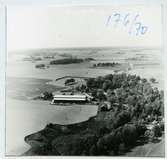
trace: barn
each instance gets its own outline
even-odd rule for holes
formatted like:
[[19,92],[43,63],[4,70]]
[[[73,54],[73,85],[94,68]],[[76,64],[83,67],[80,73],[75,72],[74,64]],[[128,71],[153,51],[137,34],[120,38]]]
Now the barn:
[[79,95],[79,94],[72,95],[68,95],[64,94],[65,95],[58,95],[60,94],[56,95],[58,94],[54,95],[53,99],[51,103],[52,104],[65,102],[63,103],[67,102],[68,103],[80,103],[87,102],[87,96],[83,94]]

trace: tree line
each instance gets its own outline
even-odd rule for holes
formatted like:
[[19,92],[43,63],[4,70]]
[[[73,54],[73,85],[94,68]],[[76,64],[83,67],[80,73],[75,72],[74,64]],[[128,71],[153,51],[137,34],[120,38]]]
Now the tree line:
[[120,63],[114,62],[108,62],[104,63],[101,63],[93,64],[93,67],[112,67],[120,65]]

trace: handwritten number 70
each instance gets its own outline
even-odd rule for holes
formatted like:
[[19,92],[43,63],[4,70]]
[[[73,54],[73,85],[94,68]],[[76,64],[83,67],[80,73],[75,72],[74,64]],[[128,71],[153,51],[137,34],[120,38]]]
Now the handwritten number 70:
[[147,26],[141,26],[143,25],[139,22],[140,23],[136,23],[136,27],[137,25],[136,30],[136,35],[142,34],[143,35],[147,32],[148,28]]

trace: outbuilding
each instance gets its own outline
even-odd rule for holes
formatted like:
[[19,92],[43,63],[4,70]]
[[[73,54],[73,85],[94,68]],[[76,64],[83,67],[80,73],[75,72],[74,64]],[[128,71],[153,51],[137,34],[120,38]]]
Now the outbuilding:
[[76,94],[72,95],[68,95],[64,94],[65,95],[54,95],[53,99],[51,103],[52,104],[59,103],[62,102],[60,103],[64,102],[75,103],[80,103],[87,102],[87,96],[83,94],[80,95]]

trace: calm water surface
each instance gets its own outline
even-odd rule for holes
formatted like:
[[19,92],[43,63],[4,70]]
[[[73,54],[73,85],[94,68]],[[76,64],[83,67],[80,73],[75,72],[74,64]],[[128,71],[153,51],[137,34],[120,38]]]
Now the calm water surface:
[[29,145],[28,145],[24,142],[24,138],[25,136],[33,133],[38,131],[42,129],[49,123],[63,124],[64,125],[81,122],[86,120],[90,117],[96,115],[97,111],[97,106],[88,105],[80,106],[79,105],[73,106],[60,106],[50,105],[49,102],[41,101],[28,101],[30,100],[25,101],[21,100],[7,99],[6,121],[6,154],[9,155],[20,155],[29,149]]

